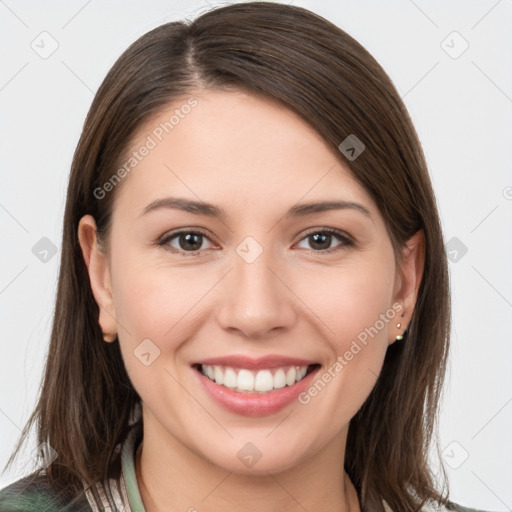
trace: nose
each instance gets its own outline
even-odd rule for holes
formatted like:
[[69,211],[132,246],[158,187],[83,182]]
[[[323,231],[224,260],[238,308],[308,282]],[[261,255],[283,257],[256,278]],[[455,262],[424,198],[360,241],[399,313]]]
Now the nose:
[[285,277],[272,258],[269,250],[262,253],[255,261],[249,263],[235,253],[233,268],[223,281],[223,292],[220,299],[221,303],[217,311],[217,319],[222,328],[233,333],[242,335],[251,340],[261,340],[275,335],[279,332],[289,329],[294,323],[296,316],[293,300],[294,296],[287,283]]

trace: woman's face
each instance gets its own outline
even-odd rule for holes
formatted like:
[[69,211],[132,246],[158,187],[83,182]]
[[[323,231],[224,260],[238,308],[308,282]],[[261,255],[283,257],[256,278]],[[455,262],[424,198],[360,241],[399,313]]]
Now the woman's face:
[[[234,472],[260,474],[284,470],[327,451],[343,452],[348,425],[375,385],[387,348],[405,328],[413,308],[418,283],[413,265],[414,251],[405,254],[405,274],[399,278],[391,243],[382,217],[370,195],[353,178],[341,159],[308,124],[288,109],[252,94],[209,90],[174,103],[139,130],[132,148],[141,157],[117,187],[114,208],[107,257],[92,244],[89,252],[86,240],[94,240],[92,217],[83,217],[79,232],[104,333],[117,333],[128,374],[143,403],[145,435],[157,435],[213,464]],[[328,202],[330,207],[310,206]]]

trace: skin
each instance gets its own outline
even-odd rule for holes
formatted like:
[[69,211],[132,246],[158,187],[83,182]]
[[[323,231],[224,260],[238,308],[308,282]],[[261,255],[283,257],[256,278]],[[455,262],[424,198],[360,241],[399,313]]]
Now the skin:
[[[322,511],[359,510],[357,496],[342,467],[349,423],[375,385],[388,347],[411,319],[423,270],[424,237],[420,231],[403,247],[403,266],[399,270],[383,218],[367,191],[353,179],[347,166],[309,125],[288,109],[268,99],[244,92],[207,90],[193,94],[199,103],[126,177],[116,192],[108,250],[101,252],[96,239],[94,219],[88,215],[81,218],[78,234],[95,298],[100,307],[99,322],[105,334],[118,337],[128,374],[143,403],[144,439],[137,470],[142,499],[148,512],[168,510]],[[391,319],[307,406],[296,401],[277,413],[261,417],[246,417],[222,409],[200,386],[191,364],[204,358],[236,354],[257,357],[274,353],[318,361],[324,371],[349,349],[353,340],[399,302],[405,315]],[[163,207],[141,216],[142,210],[153,201],[171,195],[215,204],[227,212],[223,220]],[[359,203],[370,212],[371,218],[354,209],[333,210],[294,218],[283,217],[290,207],[298,203],[333,199]],[[167,242],[170,251],[155,243],[158,238],[178,230],[194,231],[200,229],[208,235],[197,242],[200,251],[192,255],[188,245],[177,237]],[[132,147],[138,148],[154,128],[187,101],[175,102],[139,129]],[[264,250],[254,262],[248,264],[235,250],[246,236],[252,236]],[[160,349],[160,355],[147,367],[132,352],[147,337]],[[355,246],[333,237],[320,247],[308,236],[325,228],[337,229],[353,238]],[[236,454],[247,441],[253,443],[263,456],[252,468],[243,466]]]

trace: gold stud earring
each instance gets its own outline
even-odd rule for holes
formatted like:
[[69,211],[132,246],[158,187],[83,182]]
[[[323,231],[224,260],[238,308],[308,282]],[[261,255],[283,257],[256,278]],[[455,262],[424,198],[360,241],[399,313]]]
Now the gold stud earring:
[[[407,330],[407,327],[403,332],[402,334],[398,334],[395,339],[397,340],[395,341],[401,341],[404,337]],[[400,329],[401,327],[401,323],[398,323],[397,325],[397,329]]]
[[[397,341],[401,341],[404,337],[406,329],[407,330],[406,328],[402,334],[398,334],[395,339]],[[402,325],[400,322],[396,324],[397,329],[400,329]],[[402,319],[404,316],[404,312],[402,312]]]

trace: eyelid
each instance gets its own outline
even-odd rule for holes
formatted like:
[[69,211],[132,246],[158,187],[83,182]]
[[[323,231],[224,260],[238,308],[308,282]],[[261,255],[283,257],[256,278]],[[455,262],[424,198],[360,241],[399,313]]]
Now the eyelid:
[[303,233],[300,241],[306,237],[312,234],[317,233],[326,233],[338,236],[338,237],[346,239],[348,241],[355,243],[353,237],[341,229],[325,227],[318,228],[312,228]]

